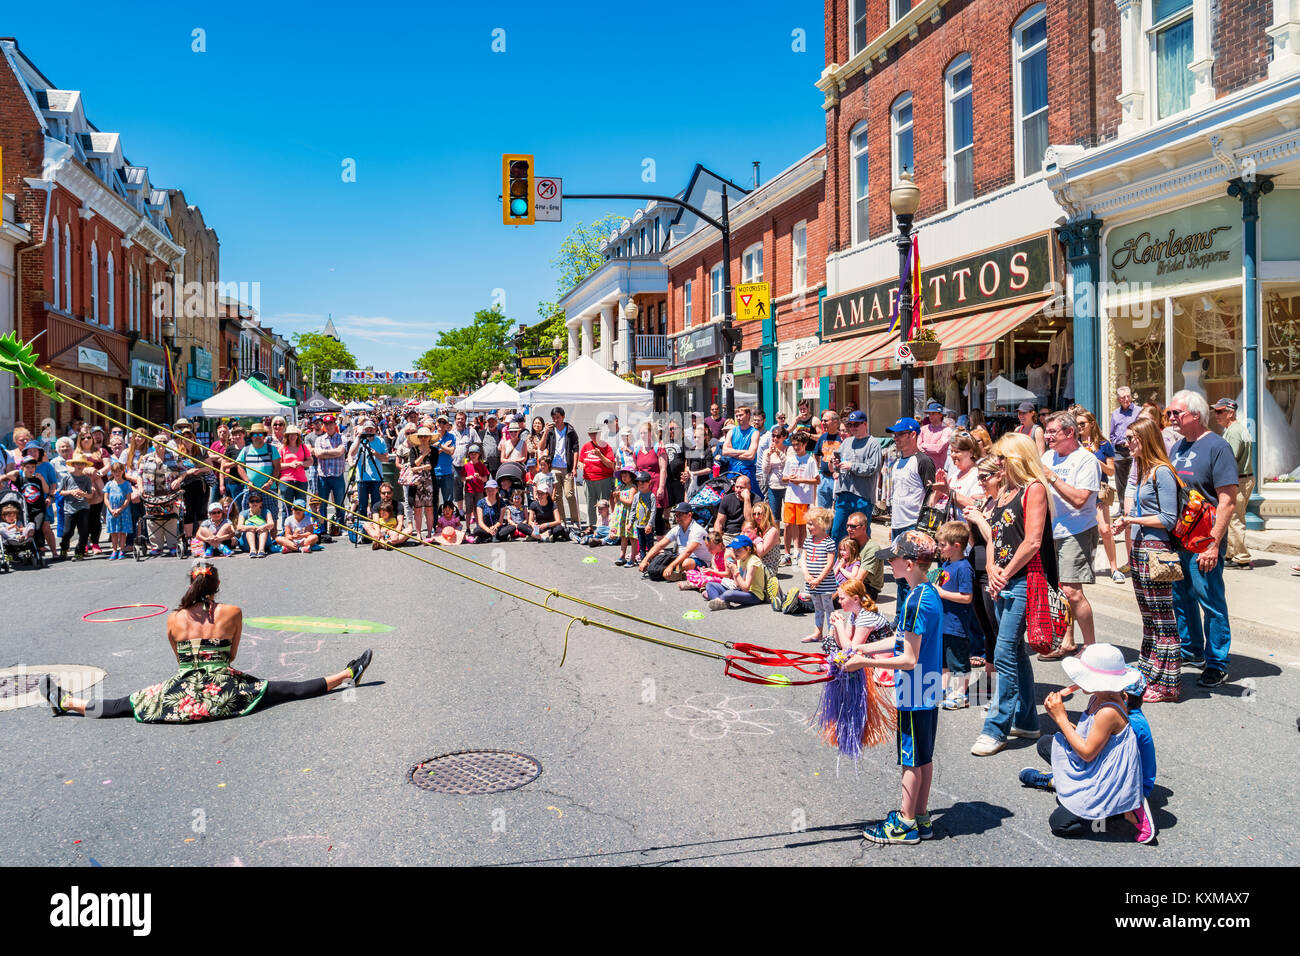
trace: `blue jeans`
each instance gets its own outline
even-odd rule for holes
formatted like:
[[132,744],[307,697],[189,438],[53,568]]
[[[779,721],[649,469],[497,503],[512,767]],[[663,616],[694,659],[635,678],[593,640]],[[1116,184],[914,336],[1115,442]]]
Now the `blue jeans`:
[[1183,661],[1205,657],[1206,667],[1226,671],[1231,638],[1223,579],[1224,560],[1221,552],[1214,568],[1208,572],[1202,571],[1196,561],[1199,555],[1179,549],[1184,578],[1173,583],[1173,593]]
[[435,515],[440,517],[442,505],[450,502],[454,505],[455,475],[453,474],[435,475],[433,479],[435,493],[434,497]]
[[831,531],[831,537],[837,542],[841,541],[847,534],[846,526],[849,516],[856,512],[862,512],[866,517],[869,530],[872,513],[872,504],[869,500],[847,492],[842,492],[835,496],[833,525]]
[[[896,579],[897,599],[896,614],[901,614],[903,603],[910,589],[906,581],[902,579]],[[891,543],[907,532],[915,530],[916,524],[895,528],[891,528]]]
[[705,592],[707,599],[712,600],[720,597],[730,603],[737,603],[743,606],[758,605],[759,601],[758,597],[748,590],[726,589],[720,582],[707,582]]
[[820,483],[817,489],[816,502],[817,506],[822,507],[830,508],[833,504],[835,496],[834,489],[834,479],[822,475]]
[[317,485],[318,493],[321,499],[320,512],[323,516],[327,514],[327,504],[332,498],[334,505],[333,522],[332,529],[336,534],[341,523],[346,523],[342,518],[341,509],[345,504],[346,480],[344,475],[324,475],[317,473]]
[[1035,684],[1026,642],[1027,578],[1023,578],[1011,584],[996,597],[996,607],[998,631],[993,656],[998,682],[982,733],[999,740],[1005,740],[1013,726],[1024,731],[1038,730]]
[[371,505],[378,505],[380,498],[379,490],[382,480],[375,479],[358,481],[357,486],[358,501],[357,512],[368,517],[372,514]]
[[772,511],[774,519],[778,526],[781,524],[786,488],[777,489],[769,487],[767,494],[767,501],[769,506]]

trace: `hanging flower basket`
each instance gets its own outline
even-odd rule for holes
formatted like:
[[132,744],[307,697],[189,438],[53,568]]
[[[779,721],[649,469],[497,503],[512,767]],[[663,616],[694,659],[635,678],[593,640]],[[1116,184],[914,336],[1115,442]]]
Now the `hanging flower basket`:
[[913,355],[918,363],[927,363],[935,360],[941,347],[941,343],[936,340],[915,340],[908,343]]

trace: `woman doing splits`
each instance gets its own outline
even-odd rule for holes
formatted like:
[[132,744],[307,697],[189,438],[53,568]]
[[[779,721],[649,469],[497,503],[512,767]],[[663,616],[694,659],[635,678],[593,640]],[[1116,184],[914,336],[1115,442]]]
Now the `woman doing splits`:
[[123,698],[84,700],[67,695],[50,675],[42,676],[39,687],[56,717],[71,711],[88,717],[105,718],[134,716],[138,723],[186,723],[246,715],[256,708],[324,695],[350,679],[356,686],[373,658],[369,648],[345,669],[326,678],[303,681],[270,681],[247,675],[233,667],[242,632],[242,609],[235,605],[217,603],[215,598],[220,585],[217,569],[205,559],[195,561],[189,576],[190,584],[177,609],[167,619],[168,640],[180,666],[178,672],[167,680]]

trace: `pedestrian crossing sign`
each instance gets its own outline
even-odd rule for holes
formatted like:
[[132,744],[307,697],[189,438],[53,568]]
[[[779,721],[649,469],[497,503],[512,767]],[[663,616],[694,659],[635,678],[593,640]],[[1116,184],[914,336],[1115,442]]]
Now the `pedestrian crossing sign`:
[[768,318],[770,314],[770,284],[765,282],[743,283],[736,287],[737,304],[736,309],[736,320],[740,322],[764,319]]

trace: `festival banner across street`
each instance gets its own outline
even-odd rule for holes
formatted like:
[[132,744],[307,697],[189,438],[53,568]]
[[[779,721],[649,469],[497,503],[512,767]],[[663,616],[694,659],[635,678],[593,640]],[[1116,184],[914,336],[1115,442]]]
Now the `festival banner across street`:
[[406,371],[387,371],[332,369],[331,374],[331,383],[336,384],[361,385],[391,385],[424,384],[429,382],[429,372],[420,370]]

